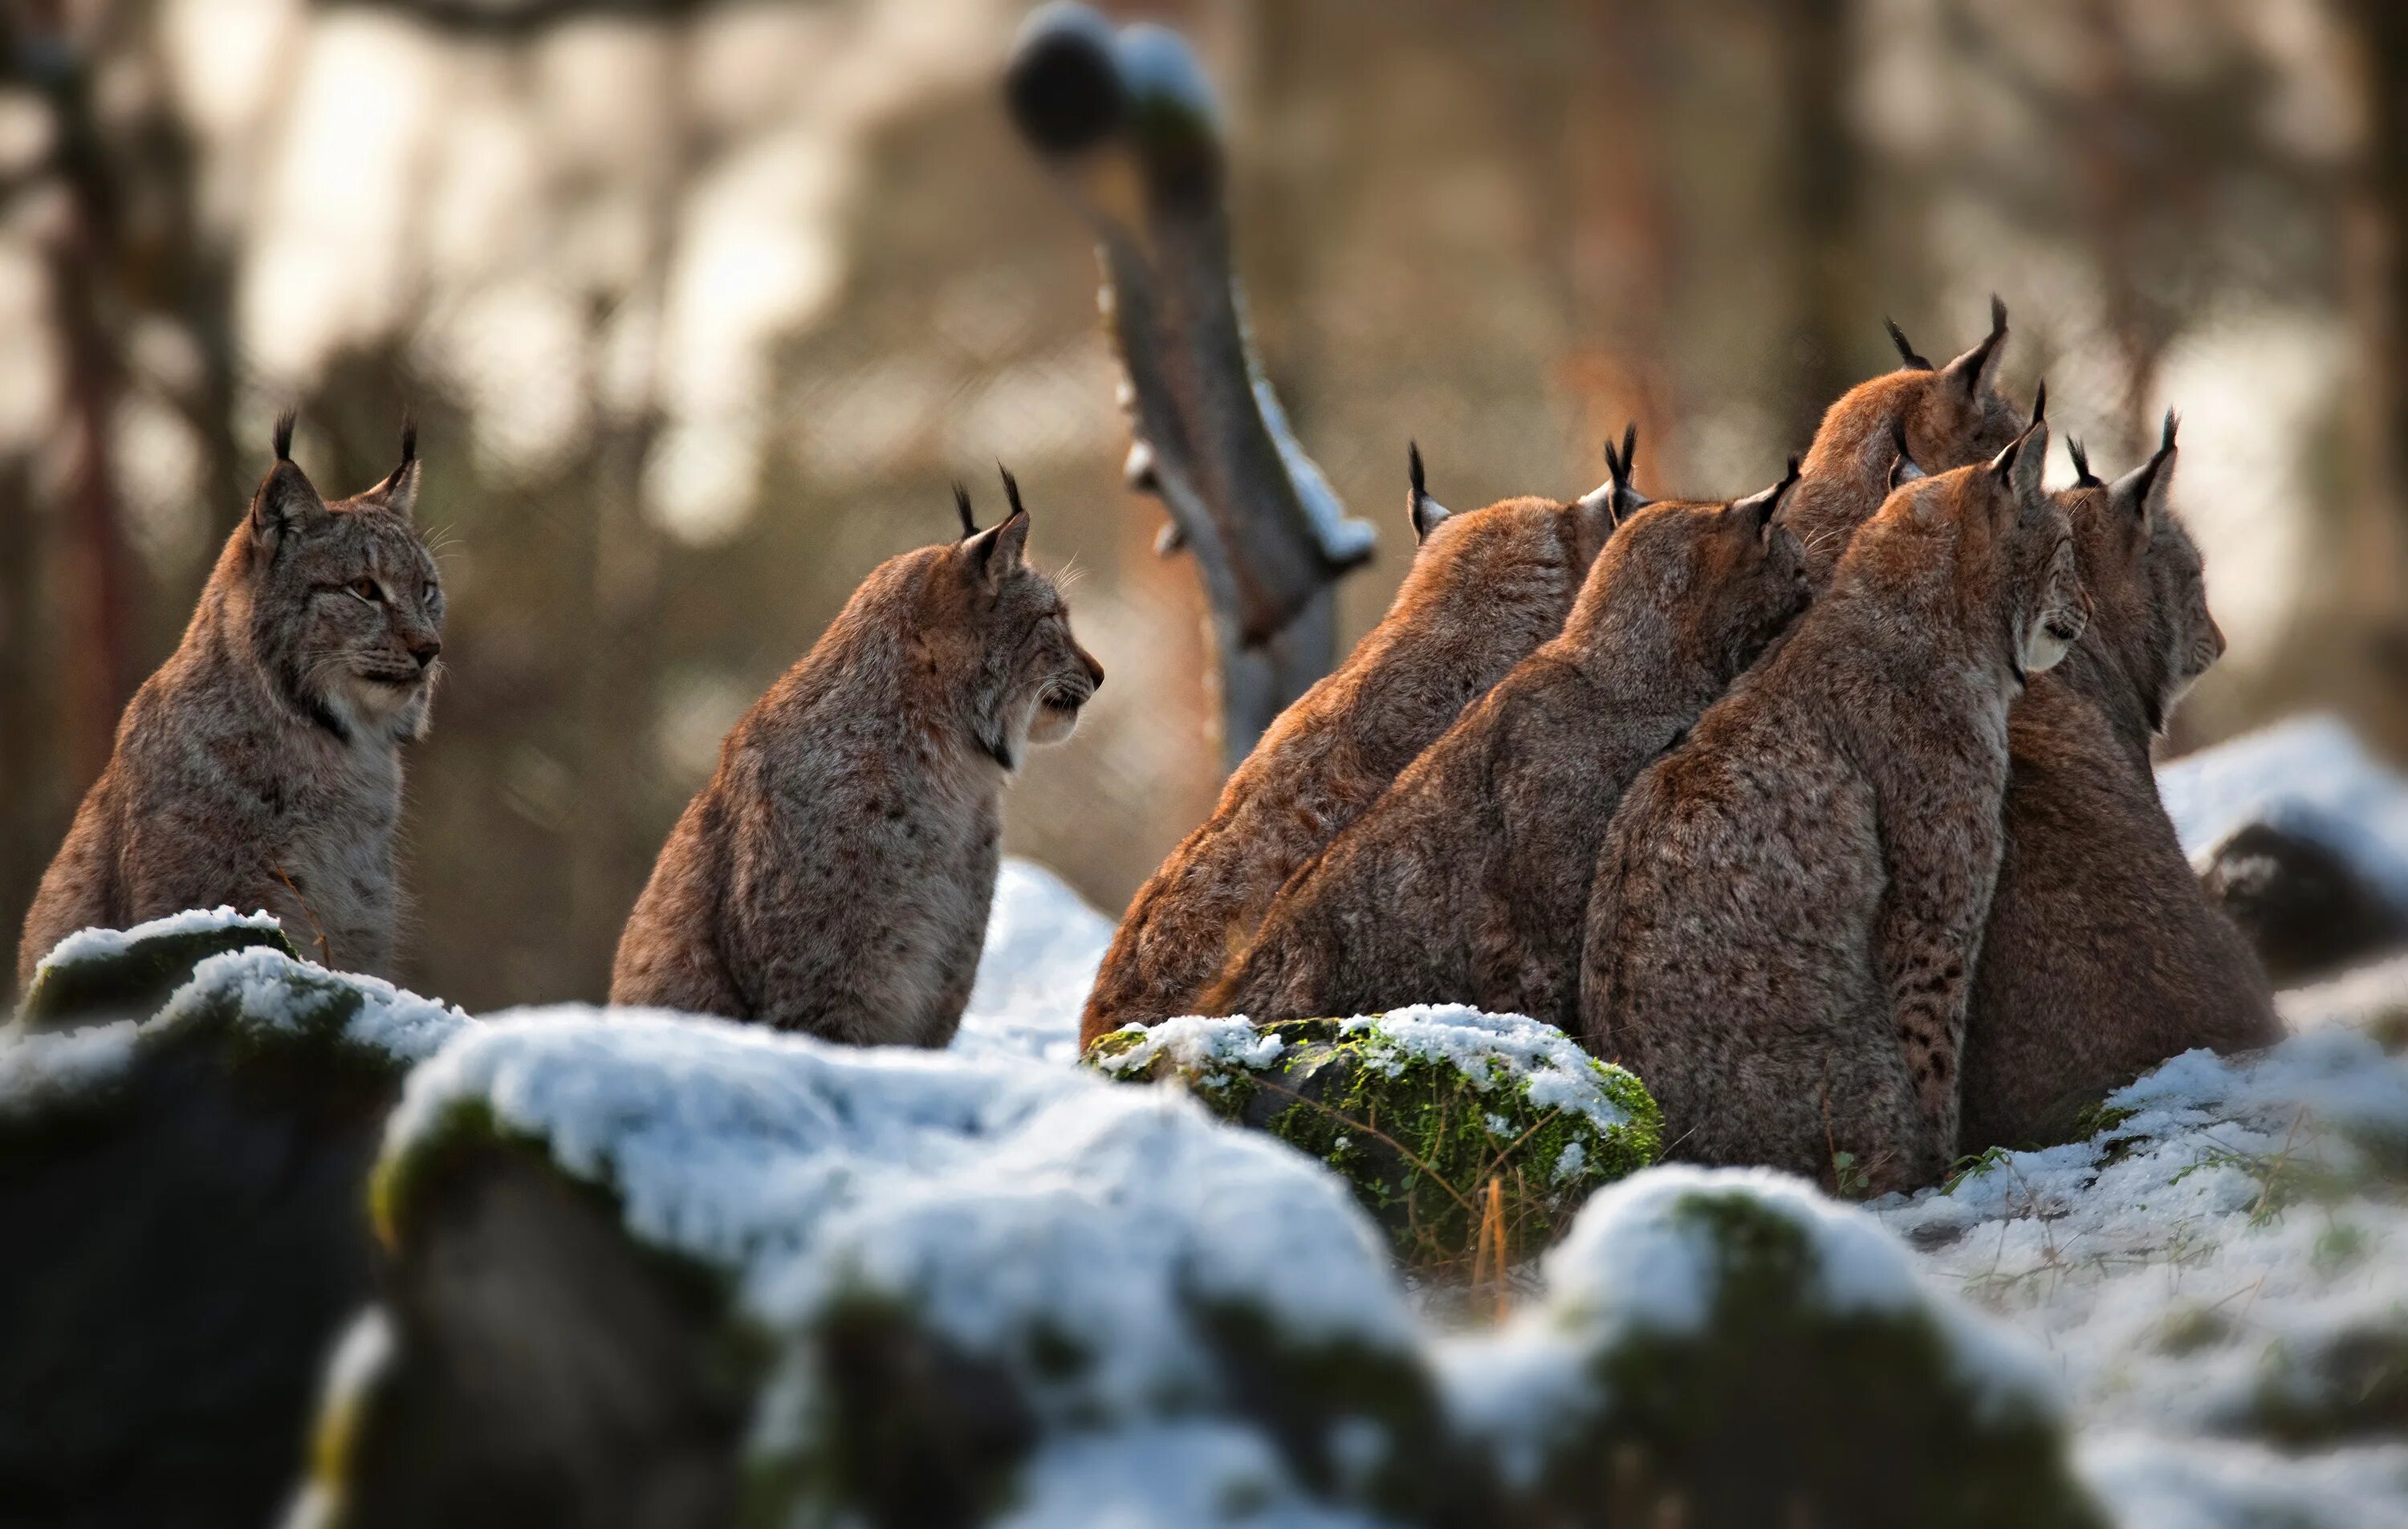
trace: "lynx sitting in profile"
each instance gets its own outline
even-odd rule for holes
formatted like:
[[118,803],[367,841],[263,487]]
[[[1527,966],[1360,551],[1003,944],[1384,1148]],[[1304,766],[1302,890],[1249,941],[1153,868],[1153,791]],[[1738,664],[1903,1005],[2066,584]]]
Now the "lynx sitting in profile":
[[2038,420],[1991,463],[1907,483],[1856,536],[1831,583],[1777,651],[1705,714],[1688,739],[1634,781],[1608,834],[1588,912],[1580,1003],[1586,1043],[1639,1072],[1657,1096],[1677,1155],[1706,1162],[1769,1165],[1821,1179],[1842,1150],[1855,1154],[1877,1192],[1929,1182],[1952,1161],[1957,1130],[1958,1056],[1971,976],[1999,862],[2009,707],[2029,674],[2048,667],[2079,636],[2086,616],[2065,516],[2039,489],[2047,426]]
[[953,1036],[970,992],[997,875],[1001,793],[1029,745],[1065,739],[1105,676],[1074,637],[1055,583],[1024,561],[1030,521],[1007,473],[1010,516],[996,528],[975,530],[967,493],[957,490],[964,538],[895,556],[871,573],[813,648],[740,720],[724,743],[717,771],[677,823],[623,934],[614,966],[610,1000],[748,1020],[853,1043],[942,1047]]
[[1804,460],[1801,481],[1783,516],[1805,548],[1811,586],[1818,592],[1827,587],[1855,529],[1883,505],[1896,464],[1903,451],[1928,472],[1943,471],[1989,460],[2025,428],[2020,412],[1995,390],[2007,336],[2006,307],[1993,296],[1991,331],[1983,340],[1938,369],[1916,352],[1894,322],[1888,328],[1904,364],[1900,369],[1857,384],[1828,407]]
[[224,546],[178,649],[138,690],[121,722],[109,764],[86,795],[26,917],[16,967],[21,987],[57,941],[84,926],[122,928],[180,909],[224,905],[276,913],[301,947],[333,965],[389,976],[399,918],[394,857],[402,783],[400,748],[427,730],[444,603],[436,564],[411,522],[421,477],[412,428],[404,427],[401,464],[377,487],[329,506],[290,457],[293,415],[276,423],[276,462]]
[[1394,786],[1282,888],[1250,950],[1205,1003],[1207,1013],[1244,1013],[1257,1022],[1372,1012],[1406,1003],[1458,1003],[1533,1016],[1568,1029],[1575,1025],[1581,936],[1599,846],[1617,802],[1632,777],[1681,736],[1807,603],[1801,550],[1794,536],[1771,518],[1796,479],[1797,461],[1780,485],[1736,503],[1665,502],[1626,516],[1589,574],[1563,632],[1519,664],[1400,776]]
[[1560,630],[1584,576],[1612,529],[1622,468],[1590,494],[1568,504],[1526,496],[1455,515],[1426,496],[1417,449],[1411,454],[1410,516],[1421,543],[1394,604],[1342,664],[1282,713],[1230,779],[1211,817],[1178,847],[1132,901],[1100,969],[1082,1019],[1082,1044],[1131,1022],[1145,1024],[1194,1011],[1205,992],[1250,936],[1284,879],[1377,798],[1402,769],[1508,670]]
[[2156,456],[2110,486],[2094,477],[2076,446],[2077,484],[2055,496],[2070,517],[2094,620],[2059,668],[2036,679],[2011,716],[2004,853],[1972,993],[1965,1048],[1962,1152],[2023,1142],[2069,1096],[2097,1093],[2194,1046],[2231,1050],[2271,1044],[2282,1032],[2256,958],[2231,924],[2207,903],[2157,795],[2149,746],[2180,693],[2223,653],[2223,638],[2207,608],[2200,554],[2168,503],[2176,455],[2172,415]]

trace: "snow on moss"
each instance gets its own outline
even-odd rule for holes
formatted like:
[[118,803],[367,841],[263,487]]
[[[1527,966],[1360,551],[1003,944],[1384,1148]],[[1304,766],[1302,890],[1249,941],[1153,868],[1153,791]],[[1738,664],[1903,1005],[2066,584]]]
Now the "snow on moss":
[[851,1049],[759,1029],[654,1013],[560,1008],[518,1013],[450,1047],[412,1076],[388,1130],[383,1194],[408,1196],[408,1166],[469,1108],[504,1135],[533,1141],[568,1174],[613,1193],[635,1236],[727,1273],[748,1316],[768,1332],[799,1333],[852,1301],[892,1302],[959,1350],[1005,1365],[1034,1399],[1067,1415],[1140,1411],[1165,1395],[1210,1393],[1217,1382],[1198,1302],[1256,1311],[1289,1341],[1399,1351],[1411,1330],[1373,1233],[1336,1183],[1270,1142],[1220,1129],[1190,1102],[1168,1093],[1113,1089],[1074,1069],[896,1050]]
[[473,1022],[462,1009],[429,1000],[374,977],[332,972],[272,949],[253,948],[208,957],[194,967],[190,979],[172,995],[147,1029],[211,1022],[225,1022],[255,1037],[325,1039],[399,1071],[425,1060]]
[[1636,1077],[1590,1056],[1557,1030],[1522,1016],[1485,1014],[1469,1007],[1421,1006],[1345,1020],[1289,1022],[1257,1027],[1242,1018],[1183,1018],[1097,1037],[1089,1061],[1107,1075],[1131,1081],[1176,1081],[1226,1119],[1259,1127],[1339,1171],[1388,1229],[1400,1255],[1424,1267],[1444,1268],[1476,1260],[1481,1238],[1500,1239],[1509,1256],[1544,1247],[1590,1191],[1653,1163],[1659,1150],[1660,1115]]
[[64,1032],[0,1035],[0,1114],[19,1119],[93,1093],[122,1077],[135,1055],[137,1023],[128,1020]]
[[2326,845],[2341,854],[2398,903],[2408,906],[2408,781],[2372,760],[2344,722],[2329,715],[2295,719],[2171,763],[2157,772],[2158,790],[2187,854],[2203,857],[2238,829],[2262,822]]
[[[1767,1171],[1663,1166],[1600,1191],[1544,1263],[1545,1296],[1499,1331],[1453,1338],[1441,1350],[1445,1392],[1460,1428],[1486,1444],[1513,1485],[1560,1511],[1578,1512],[1596,1491],[1600,1461],[1623,1460],[1635,1502],[1682,1506],[1699,1522],[1774,1522],[1786,1505],[1808,1504],[1834,1522],[2090,1525],[2103,1522],[2071,1475],[2062,1450],[2059,1393],[2052,1374],[2014,1340],[1919,1279],[1910,1251],[1861,1210],[1827,1199],[1802,1181]],[[1732,1449],[1752,1450],[1749,1471],[1729,1470]],[[1868,1473],[1862,1454],[1869,1447],[1887,1463]]]
[[40,961],[18,1015],[19,1029],[52,1029],[89,1017],[128,1018],[145,1016],[184,980],[198,962],[210,955],[251,947],[294,953],[277,921],[264,912],[243,915],[225,906],[210,910],[184,910],[123,930],[91,928],[69,935]]

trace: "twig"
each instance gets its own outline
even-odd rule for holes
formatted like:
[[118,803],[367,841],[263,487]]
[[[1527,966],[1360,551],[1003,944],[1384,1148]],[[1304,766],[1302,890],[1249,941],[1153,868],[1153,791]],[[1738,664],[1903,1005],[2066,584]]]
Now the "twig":
[[289,891],[314,933],[322,965],[330,970],[335,968],[326,934],[313,911],[280,862],[272,861],[271,867]]

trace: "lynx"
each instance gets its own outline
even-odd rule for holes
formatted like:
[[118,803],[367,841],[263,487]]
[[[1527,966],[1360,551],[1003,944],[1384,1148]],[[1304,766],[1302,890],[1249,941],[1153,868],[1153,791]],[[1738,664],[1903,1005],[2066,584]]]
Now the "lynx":
[[2072,524],[2083,581],[2093,601],[2094,622],[2060,667],[2035,679],[2010,717],[2006,844],[1971,1001],[1965,1053],[1963,1151],[2029,1140],[2055,1105],[2124,1081],[2193,1046],[2227,1050],[2268,1045],[2282,1034],[2262,973],[2239,933],[2207,903],[2157,794],[2149,747],[2182,692],[2222,655],[2223,638],[2207,608],[2200,554],[2168,503],[2176,457],[2174,417],[2169,414],[2157,453],[2112,485],[2096,478],[2075,445],[2076,486],[2057,495]]
[[1958,1055],[1970,981],[1999,860],[2009,707],[2028,677],[2057,660],[2087,620],[2065,516],[2039,489],[2047,426],[2040,417],[1989,464],[1904,483],[1854,538],[1832,581],[1778,650],[1705,713],[1686,742],[1635,780],[1608,832],[1588,911],[1580,999],[1584,1038],[1600,1055],[1630,1065],[1656,1093],[1678,1155],[1709,1162],[1766,1164],[1819,1178],[1848,1150],[1879,1192],[1929,1181],[1951,1161],[1957,1127]]
[[624,931],[614,965],[611,1001],[720,1015],[852,1043],[943,1047],[955,1033],[973,981],[997,873],[1001,794],[1029,746],[1065,739],[1105,675],[1075,639],[1056,584],[1025,561],[1030,520],[1007,472],[1008,519],[978,531],[967,493],[956,488],[963,538],[897,555],[873,571],[819,640],[736,725],[724,741],[716,772],[678,822]]
[[123,927],[179,909],[224,905],[276,913],[297,941],[327,965],[390,976],[399,914],[394,852],[402,788],[401,748],[427,731],[445,607],[437,566],[411,522],[421,477],[413,428],[404,425],[400,464],[370,491],[328,505],[291,457],[292,413],[276,423],[275,462],[222,550],[179,646],[128,704],[107,768],[82,801],[64,843],[45,874],[25,922],[17,964],[21,986],[59,939],[85,926]]
[[1207,1013],[1242,1012],[1259,1021],[1372,1012],[1404,1003],[1463,1003],[1573,1026],[1583,922],[1600,840],[1630,778],[1678,739],[1807,603],[1801,548],[1772,517],[1797,479],[1795,460],[1780,485],[1736,503],[1676,501],[1649,505],[1625,519],[1589,573],[1563,632],[1513,668],[1403,773],[1390,790],[1284,885],[1250,950],[1205,1004]]
[[1804,543],[1812,588],[1826,589],[1855,529],[1883,504],[1893,468],[1907,453],[1924,470],[1939,473],[1995,457],[2025,426],[2019,412],[1995,390],[2008,332],[2005,305],[1994,295],[1990,334],[1954,360],[1938,368],[1915,351],[1894,321],[1886,327],[1903,360],[1901,368],[1856,385],[1829,407],[1804,459],[1802,479],[1783,517]]
[[1569,504],[1525,496],[1456,515],[1427,496],[1418,448],[1410,451],[1408,510],[1420,545],[1391,609],[1341,664],[1284,711],[1230,779],[1211,817],[1179,846],[1134,898],[1101,966],[1082,1019],[1082,1044],[1128,1022],[1147,1024],[1191,1011],[1249,936],[1288,876],[1366,808],[1469,704],[1561,627],[1590,565],[1613,530],[1617,494],[1627,494],[1628,436],[1620,455],[1609,449],[1610,477],[1596,491]]

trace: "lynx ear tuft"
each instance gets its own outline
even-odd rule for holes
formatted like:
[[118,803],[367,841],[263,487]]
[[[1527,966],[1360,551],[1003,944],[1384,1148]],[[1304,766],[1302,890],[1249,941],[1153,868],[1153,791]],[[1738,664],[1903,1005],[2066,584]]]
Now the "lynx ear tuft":
[[1417,442],[1409,442],[1409,518],[1419,542],[1424,542],[1441,524],[1454,513],[1428,496],[1426,488],[1424,463],[1418,450]]
[[962,529],[962,539],[966,540],[978,534],[970,497],[966,486],[957,479],[952,485],[956,507]]
[[2082,488],[2103,486],[2103,481],[2093,474],[2087,456],[2085,443],[2078,438],[2070,438],[2068,442],[2069,455],[2076,471],[2075,487]]
[[417,455],[417,426],[414,417],[406,412],[402,422],[400,460],[393,472],[365,497],[382,503],[386,507],[406,519],[413,516],[415,498],[421,477]]
[[1793,453],[1787,460],[1785,477],[1774,485],[1755,494],[1731,502],[1731,510],[1752,517],[1756,533],[1761,536],[1768,532],[1780,507],[1801,477],[1801,458]]
[[289,406],[278,415],[274,424],[273,442],[276,461],[288,462],[292,460],[291,453],[292,439],[297,421],[297,407]]
[[2165,418],[2158,450],[2143,464],[2110,486],[2111,500],[2143,521],[2167,512],[2171,485],[2177,450],[2175,438],[2178,428],[2178,418],[2171,408]]
[[2044,378],[2038,382],[2029,419],[2035,423],[2044,421],[2047,398],[2047,385]]
[[2003,343],[2007,335],[2007,309],[2002,300],[1994,293],[1991,299],[1992,328],[1985,338],[1948,364],[1942,373],[1969,399],[1994,384],[1998,367],[2003,356]]
[[1634,479],[1637,424],[1633,422],[1627,423],[1618,450],[1611,438],[1603,444],[1603,453],[1609,474],[1607,480],[1577,502],[1588,508],[1604,508],[1615,525],[1652,502],[1635,489]]
[[1884,323],[1906,368],[1922,371],[1930,371],[1934,369],[1931,363],[1914,350],[1901,328],[1893,318],[1885,315]]
[[1017,481],[1010,470],[998,461],[997,469],[1006,492],[1010,516],[1025,516],[1026,512],[1023,505]]

